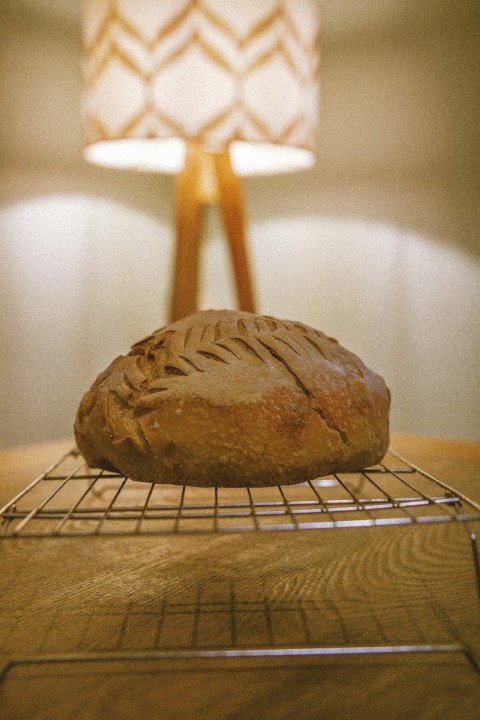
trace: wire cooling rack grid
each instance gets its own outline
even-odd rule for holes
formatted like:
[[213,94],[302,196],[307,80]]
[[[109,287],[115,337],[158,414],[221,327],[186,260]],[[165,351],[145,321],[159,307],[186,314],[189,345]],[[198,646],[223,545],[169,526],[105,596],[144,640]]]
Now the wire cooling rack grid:
[[2,537],[99,535],[118,534],[127,535],[313,529],[457,521],[464,522],[480,519],[480,505],[410,463],[393,450],[388,452],[382,463],[360,472],[336,474],[291,486],[275,486],[268,488],[207,488],[139,483],[119,474],[89,469],[75,448],[32,482],[0,509],[0,533]]
[[[139,483],[119,474],[89,469],[74,448],[23,489],[0,509],[0,536],[4,538],[96,536],[295,530],[449,522],[460,522],[470,536],[478,592],[480,600],[480,564],[476,535],[470,522],[480,520],[480,505],[412,464],[390,449],[382,463],[360,472],[336,474],[291,486],[276,486],[269,488],[199,488]],[[450,631],[453,626],[449,619],[447,631],[430,643],[421,637],[411,636],[408,643],[397,644],[403,638],[388,635],[389,643],[376,646],[349,643],[342,636],[340,645],[330,645],[331,637],[321,637],[322,623],[313,622],[314,632],[321,635],[311,636],[312,628],[305,624],[319,608],[304,605],[290,608],[265,605],[267,637],[257,638],[258,645],[241,642],[242,612],[252,612],[252,607],[230,602],[224,605],[165,606],[165,614],[152,620],[158,625],[154,644],[136,653],[122,644],[126,640],[122,634],[117,652],[112,652],[111,642],[116,631],[110,627],[116,616],[103,618],[101,624],[110,649],[108,653],[97,636],[95,648],[71,647],[68,656],[56,655],[14,659],[6,664],[0,674],[0,684],[16,666],[69,662],[171,658],[215,658],[297,656],[327,656],[425,654],[438,657],[456,653],[464,656],[477,675],[480,669],[476,652]],[[221,622],[225,634],[225,617],[230,617],[230,628],[221,647],[203,646],[197,631],[196,642],[178,634],[178,613],[195,616],[194,628]],[[296,624],[308,634],[292,644],[292,638],[278,638],[274,632],[276,617],[284,618],[286,609],[290,631],[292,612],[303,619]],[[175,621],[175,646],[170,646],[168,638],[162,643],[158,628],[164,631],[172,617]],[[434,600],[430,599],[430,625],[435,626],[438,613]],[[128,617],[120,625],[124,629],[137,619]],[[142,620],[150,626],[152,618]],[[262,612],[257,602],[255,612]]]

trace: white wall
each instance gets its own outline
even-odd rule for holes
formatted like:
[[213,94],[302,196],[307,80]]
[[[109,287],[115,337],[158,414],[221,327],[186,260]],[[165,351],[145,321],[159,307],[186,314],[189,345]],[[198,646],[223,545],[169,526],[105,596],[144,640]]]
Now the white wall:
[[[289,176],[246,180],[245,185],[250,225],[250,244],[260,311],[304,321],[332,334],[385,376],[393,394],[392,423],[394,430],[480,439],[480,364],[477,359],[480,336],[479,149],[478,26],[467,3],[427,0],[416,2],[325,0],[321,119],[318,162],[312,171]],[[134,341],[166,322],[172,255],[172,181],[168,177],[111,171],[88,166],[81,159],[79,44],[76,12],[63,16],[60,2],[13,2],[0,29],[0,195],[0,447],[68,435],[81,394],[104,366]],[[215,213],[210,212],[203,252],[201,306],[233,306],[233,294],[224,243]]]

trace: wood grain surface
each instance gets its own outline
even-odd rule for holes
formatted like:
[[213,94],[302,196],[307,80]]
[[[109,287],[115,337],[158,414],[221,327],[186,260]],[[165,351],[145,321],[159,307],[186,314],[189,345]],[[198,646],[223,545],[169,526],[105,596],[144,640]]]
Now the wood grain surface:
[[[425,525],[219,535],[118,537],[8,538],[0,543],[0,655],[3,671],[0,687],[0,719],[106,718],[310,718],[455,718],[479,720],[480,676],[468,658],[480,658],[480,611],[468,528],[457,522]],[[396,436],[391,444],[409,459],[471,497],[479,500],[480,445],[475,443]],[[67,441],[8,451],[0,455],[0,502],[9,498],[72,444]],[[337,648],[340,654],[363,648],[411,647],[411,652],[321,655],[324,648]]]

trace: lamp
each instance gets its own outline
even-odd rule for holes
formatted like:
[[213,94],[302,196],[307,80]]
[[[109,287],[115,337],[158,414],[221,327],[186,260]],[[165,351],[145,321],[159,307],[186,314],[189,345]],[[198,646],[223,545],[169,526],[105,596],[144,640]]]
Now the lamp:
[[291,171],[309,167],[314,163],[314,135],[317,115],[318,23],[315,0],[86,0],[83,15],[83,112],[85,132],[84,155],[88,161],[112,167],[176,173],[176,257],[170,313],[171,321],[196,311],[202,206],[218,203],[230,249],[240,310],[255,311],[245,236],[245,211],[240,176]]

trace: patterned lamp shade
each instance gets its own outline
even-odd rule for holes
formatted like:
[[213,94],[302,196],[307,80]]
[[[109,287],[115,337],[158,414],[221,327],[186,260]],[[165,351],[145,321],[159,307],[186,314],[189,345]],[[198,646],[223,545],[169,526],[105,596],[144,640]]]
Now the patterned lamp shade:
[[83,21],[83,46],[85,155],[88,160],[104,165],[176,173],[183,168],[186,142],[197,142],[208,152],[222,152],[229,147],[233,169],[240,175],[288,171],[308,167],[314,162],[314,148],[318,103],[318,16],[316,0],[86,0]]

